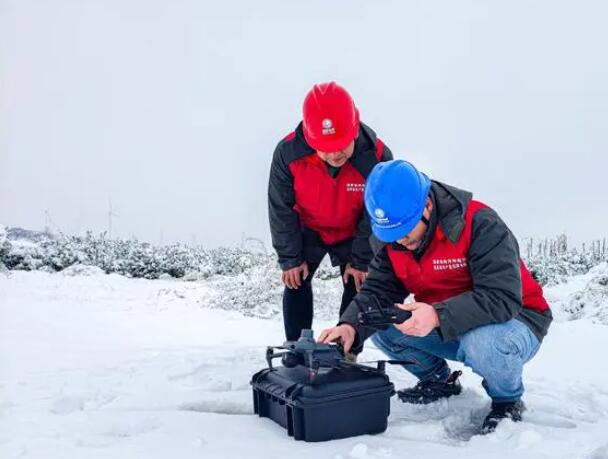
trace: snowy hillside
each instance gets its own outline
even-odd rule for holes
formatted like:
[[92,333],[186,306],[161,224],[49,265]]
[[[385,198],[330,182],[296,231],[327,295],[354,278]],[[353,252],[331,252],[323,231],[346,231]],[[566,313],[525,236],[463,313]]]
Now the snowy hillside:
[[[562,285],[548,288],[547,295],[560,311],[540,352],[526,369],[528,411],[522,424],[505,423],[495,434],[486,437],[472,436],[489,404],[480,384],[480,378],[465,369],[463,395],[426,407],[405,406],[393,398],[388,430],[383,434],[317,444],[294,442],[277,424],[253,416],[249,380],[252,373],[264,366],[264,345],[282,342],[282,325],[278,317],[268,320],[210,307],[226,287],[219,281],[144,280],[102,274],[94,269],[75,268],[59,273],[11,271],[0,276],[0,458],[254,458],[261,457],[320,458],[464,457],[471,458],[508,457],[601,459],[608,457],[608,373],[599,350],[608,349],[608,326],[585,319],[566,321],[574,311],[567,312],[582,288],[602,285],[600,272],[605,266]],[[389,370],[397,387],[412,384],[413,379],[398,369]],[[321,292],[334,292],[337,280],[317,281]],[[380,357],[380,353],[369,345],[363,359]],[[327,312],[316,330],[332,322]]]

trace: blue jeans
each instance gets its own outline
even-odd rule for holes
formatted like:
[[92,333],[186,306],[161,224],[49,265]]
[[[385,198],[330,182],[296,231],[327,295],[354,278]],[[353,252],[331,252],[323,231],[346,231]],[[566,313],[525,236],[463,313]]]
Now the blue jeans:
[[424,337],[417,337],[406,335],[393,326],[375,333],[371,338],[375,345],[392,359],[403,360],[410,360],[416,363],[403,365],[405,369],[422,381],[431,380],[445,380],[450,372],[446,359],[462,362],[483,378],[483,386],[492,400],[498,402],[515,401],[520,399],[524,391],[522,380],[523,365],[535,355],[540,346],[540,342],[527,325],[515,319],[503,323],[481,326],[465,333],[456,340],[444,343],[436,330]]

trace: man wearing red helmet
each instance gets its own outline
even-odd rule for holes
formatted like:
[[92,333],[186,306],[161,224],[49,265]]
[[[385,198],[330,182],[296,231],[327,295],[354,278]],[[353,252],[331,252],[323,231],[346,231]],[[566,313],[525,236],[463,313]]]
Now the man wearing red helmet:
[[313,313],[311,280],[322,259],[328,253],[333,266],[339,266],[344,284],[340,313],[347,307],[367,276],[367,267],[373,256],[369,241],[371,233],[369,221],[363,206],[363,192],[366,178],[376,163],[392,159],[392,153],[377,137],[374,131],[359,120],[359,113],[349,93],[338,84],[332,82],[315,85],[306,96],[303,106],[303,120],[294,131],[281,140],[275,150],[271,167],[268,192],[270,225],[273,245],[278,255],[284,286],[283,311],[286,339],[297,340],[303,328],[311,328]]

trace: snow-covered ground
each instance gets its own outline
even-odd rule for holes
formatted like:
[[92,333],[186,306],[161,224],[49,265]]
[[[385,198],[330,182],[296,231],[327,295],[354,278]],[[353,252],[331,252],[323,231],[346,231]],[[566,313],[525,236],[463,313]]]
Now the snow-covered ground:
[[[463,395],[425,407],[411,407],[393,399],[388,430],[383,434],[315,444],[293,441],[276,423],[253,416],[249,380],[253,373],[264,366],[264,346],[282,342],[282,325],[279,319],[262,319],[208,307],[219,294],[217,282],[152,281],[100,274],[72,276],[39,272],[12,272],[0,276],[0,458],[53,458],[317,458],[468,457],[584,458],[593,459],[608,458],[608,372],[605,355],[608,349],[608,326],[585,319],[555,322],[539,353],[526,368],[526,401],[529,408],[522,424],[504,423],[492,436],[472,436],[490,404],[480,385],[480,378],[465,369]],[[558,320],[569,316],[561,310],[571,303],[570,296],[590,282],[589,274],[547,290],[548,296],[556,305]],[[403,370],[390,368],[391,378],[398,387],[415,382]],[[368,345],[363,360],[381,357],[378,351]],[[323,281],[324,290],[333,290],[339,280]],[[316,325],[317,330],[330,323],[326,314]]]

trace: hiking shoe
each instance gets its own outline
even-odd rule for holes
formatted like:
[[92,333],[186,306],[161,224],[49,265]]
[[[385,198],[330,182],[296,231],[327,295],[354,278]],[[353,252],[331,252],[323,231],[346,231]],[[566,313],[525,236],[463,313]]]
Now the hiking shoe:
[[453,395],[457,395],[461,393],[462,388],[458,379],[462,373],[461,371],[453,371],[445,381],[419,381],[414,387],[397,391],[398,396],[402,402],[416,404],[428,404],[443,398],[447,398]]
[[504,402],[500,403],[496,402],[492,402],[491,410],[484,420],[481,431],[482,434],[486,434],[494,432],[499,423],[504,419],[510,419],[514,422],[518,422],[522,420],[522,414],[526,408],[524,404],[521,400],[513,402]]

